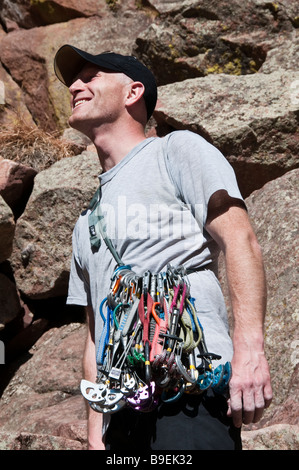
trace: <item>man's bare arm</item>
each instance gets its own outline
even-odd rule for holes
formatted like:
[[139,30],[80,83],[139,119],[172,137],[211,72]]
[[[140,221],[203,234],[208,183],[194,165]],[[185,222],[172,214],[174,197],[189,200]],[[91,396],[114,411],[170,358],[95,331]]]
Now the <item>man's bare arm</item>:
[[[95,329],[94,324],[94,314],[91,307],[86,307],[86,312],[88,327],[85,349],[83,359],[83,368],[84,378],[94,383],[96,379],[97,374],[95,348],[95,338],[94,333]],[[102,439],[102,414],[91,409],[88,404],[88,446],[89,450],[106,450]]]
[[225,258],[227,278],[232,306],[234,320],[233,339],[234,353],[232,361],[232,377],[230,383],[230,394],[228,415],[232,416],[235,426],[241,427],[242,423],[247,424],[258,421],[261,417],[265,407],[269,406],[272,398],[272,392],[268,365],[264,352],[264,321],[266,306],[266,283],[261,250],[254,233],[246,211],[240,207],[232,205],[222,212],[218,212],[213,218],[213,200],[209,212],[209,219],[205,227],[218,244],[223,252]]

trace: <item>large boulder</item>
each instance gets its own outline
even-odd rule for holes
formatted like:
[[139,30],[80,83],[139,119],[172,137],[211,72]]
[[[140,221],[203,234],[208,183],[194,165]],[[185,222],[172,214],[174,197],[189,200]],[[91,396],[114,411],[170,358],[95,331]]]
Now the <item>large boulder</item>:
[[11,262],[18,288],[28,297],[38,299],[66,295],[69,275],[72,246],[71,236],[76,221],[82,210],[86,208],[98,186],[98,176],[100,169],[97,153],[86,151],[79,155],[60,160],[46,170],[40,172],[35,178],[34,188],[23,214],[17,221],[14,245]]
[[[275,39],[275,46],[268,51],[266,59],[263,64],[259,70],[260,73],[271,73],[280,69],[287,70],[298,70],[299,46],[299,37],[296,29],[289,37],[281,36],[277,36]],[[297,85],[297,91],[298,89],[298,83]]]
[[260,190],[253,193],[246,201],[249,214],[263,252],[268,285],[268,304],[265,328],[265,346],[271,369],[274,396],[273,403],[266,413],[260,425],[285,423],[299,425],[298,379],[299,361],[298,347],[299,343],[298,324],[299,319],[298,280],[299,255],[298,248],[298,224],[299,216],[298,205],[299,169],[296,169],[275,180],[268,183]]
[[34,178],[37,173],[36,170],[26,165],[7,159],[0,158],[0,194],[12,210],[15,216],[18,217],[22,212],[32,191]]
[[272,73],[237,76],[223,74],[191,79],[159,87],[159,100],[154,114],[162,133],[168,125],[167,131],[171,129],[189,129],[203,136],[223,152],[235,170],[242,194],[245,198],[254,190],[260,188],[267,182],[298,166],[298,118],[299,100],[292,99],[292,85],[299,80],[298,72],[280,70]]
[[15,284],[5,275],[0,272],[0,331],[7,324],[19,316],[22,312],[22,308],[17,290]]
[[58,450],[86,450],[86,444],[80,442],[80,440],[64,438],[65,437],[54,436],[46,434],[30,433],[22,433],[0,432],[0,450],[37,450],[41,451]]
[[8,259],[12,252],[13,241],[15,230],[15,222],[12,210],[10,208],[1,195],[0,196],[0,263]]
[[265,60],[268,51],[277,46],[277,36],[289,37],[296,26],[296,20],[298,13],[295,0],[285,1],[277,3],[255,0],[244,2],[237,0],[220,2],[212,0],[201,0],[169,1],[153,0],[149,3],[160,14],[154,22],[136,38],[135,52],[153,69],[161,86],[170,83],[198,76],[204,76],[209,74],[224,73],[236,75],[245,74],[251,74],[257,72]]
[[14,0],[14,2],[7,0],[1,0],[0,4],[1,6],[0,18],[8,31],[15,29],[19,27],[29,29],[33,27],[57,23],[64,22],[79,17],[91,16],[96,15],[100,15],[102,10],[106,10],[107,6],[105,0],[87,0],[79,3],[75,0],[37,0],[33,2],[24,2],[24,0]]
[[86,334],[86,326],[79,323],[72,323],[59,328],[53,328],[46,332],[29,351],[30,359],[20,366],[2,395],[0,413],[0,430],[1,444],[0,449],[23,450],[34,450],[77,449],[82,450],[86,444],[86,407],[80,392],[79,387],[82,376],[82,359]]
[[0,63],[0,125],[2,131],[15,125],[21,121],[28,125],[35,126],[33,119],[25,103],[25,99],[21,89]]
[[288,29],[292,26],[297,26],[298,22],[298,3],[294,0],[282,0],[276,3],[272,3],[266,0],[249,0],[246,2],[241,2],[237,0],[225,0],[221,2],[214,0],[148,0],[148,3],[157,10],[160,15],[170,15],[174,16],[181,13],[187,17],[208,18],[216,20],[220,19],[228,22],[228,24],[238,28],[250,30],[255,27],[264,27],[270,30]]
[[299,450],[299,425],[277,424],[261,429],[242,433],[242,441],[244,450],[289,450]]

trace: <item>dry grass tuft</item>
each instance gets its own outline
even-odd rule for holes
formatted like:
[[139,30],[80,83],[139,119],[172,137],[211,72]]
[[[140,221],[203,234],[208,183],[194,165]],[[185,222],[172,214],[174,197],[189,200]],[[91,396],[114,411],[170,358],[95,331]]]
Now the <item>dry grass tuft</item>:
[[0,131],[0,156],[29,166],[33,168],[38,172],[47,168],[60,159],[73,156],[75,153],[72,143],[60,139],[58,134],[48,133],[38,128],[33,128],[23,123],[15,125],[12,129],[5,129]]

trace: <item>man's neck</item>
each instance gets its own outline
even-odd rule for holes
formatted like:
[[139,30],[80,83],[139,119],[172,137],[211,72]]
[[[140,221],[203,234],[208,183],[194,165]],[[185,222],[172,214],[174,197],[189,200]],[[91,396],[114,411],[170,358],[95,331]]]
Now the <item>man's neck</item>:
[[112,168],[120,162],[132,149],[146,138],[143,128],[132,129],[127,129],[124,131],[117,129],[112,132],[110,128],[109,132],[103,132],[103,131],[95,133],[92,139],[97,151],[103,172],[105,172]]

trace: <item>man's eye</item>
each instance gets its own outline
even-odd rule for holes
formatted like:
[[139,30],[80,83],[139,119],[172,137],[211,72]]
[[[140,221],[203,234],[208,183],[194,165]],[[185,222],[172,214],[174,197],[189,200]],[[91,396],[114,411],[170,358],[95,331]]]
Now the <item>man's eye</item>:
[[89,81],[99,78],[101,75],[102,74],[99,73],[95,74],[94,76],[94,74],[89,77]]

